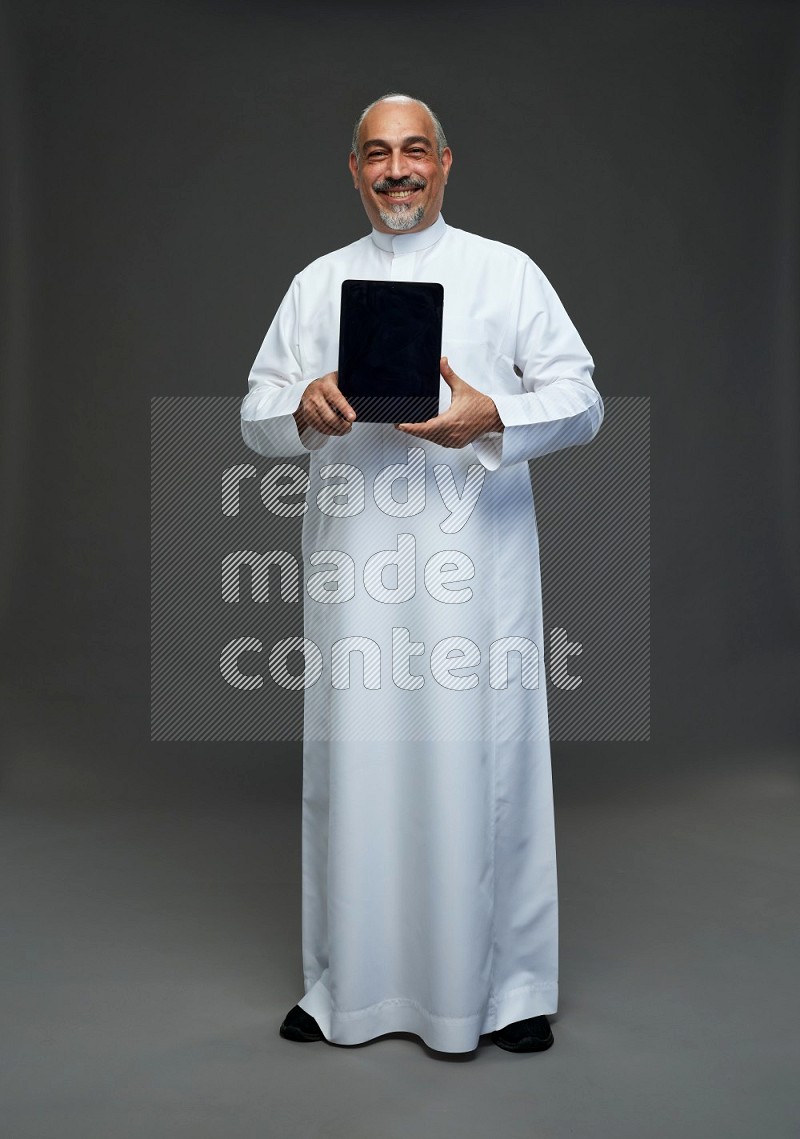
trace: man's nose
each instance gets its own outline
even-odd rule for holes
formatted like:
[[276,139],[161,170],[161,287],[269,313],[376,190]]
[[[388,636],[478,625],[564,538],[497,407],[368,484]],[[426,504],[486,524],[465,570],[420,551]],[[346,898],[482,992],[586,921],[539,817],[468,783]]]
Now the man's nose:
[[389,176],[394,179],[400,179],[408,176],[408,164],[405,156],[401,151],[393,152],[391,156]]

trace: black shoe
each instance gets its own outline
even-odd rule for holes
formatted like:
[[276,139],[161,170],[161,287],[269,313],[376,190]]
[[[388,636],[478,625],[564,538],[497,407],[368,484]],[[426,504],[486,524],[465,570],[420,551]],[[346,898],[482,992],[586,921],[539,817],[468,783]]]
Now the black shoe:
[[315,1019],[298,1005],[295,1005],[287,1015],[279,1030],[281,1036],[287,1039],[303,1042],[322,1041],[324,1037]]
[[493,1042],[506,1050],[518,1052],[529,1052],[547,1050],[554,1042],[554,1038],[547,1016],[543,1014],[538,1016],[511,1023],[503,1028],[495,1031],[490,1035]]

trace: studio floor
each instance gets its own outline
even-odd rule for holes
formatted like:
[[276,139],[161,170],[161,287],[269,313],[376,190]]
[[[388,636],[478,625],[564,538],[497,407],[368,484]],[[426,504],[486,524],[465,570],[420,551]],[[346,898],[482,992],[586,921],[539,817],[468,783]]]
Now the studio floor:
[[502,1136],[506,1139],[788,1138],[800,1132],[795,1080],[798,1062],[797,820],[800,791],[797,757],[786,752],[672,754],[651,744],[553,745],[560,896],[561,999],[553,1024],[556,1045],[543,1054],[510,1055],[483,1037],[476,1052],[457,1056],[432,1052],[416,1037],[397,1033],[357,1047],[285,1042],[277,1032],[284,1013],[303,995],[300,950],[300,753],[245,745],[140,744],[102,732],[88,755],[85,722],[50,734],[22,715],[6,732],[7,759],[2,800],[3,960],[2,1033],[3,1133],[13,1139],[253,1139],[264,1136],[387,1139]]

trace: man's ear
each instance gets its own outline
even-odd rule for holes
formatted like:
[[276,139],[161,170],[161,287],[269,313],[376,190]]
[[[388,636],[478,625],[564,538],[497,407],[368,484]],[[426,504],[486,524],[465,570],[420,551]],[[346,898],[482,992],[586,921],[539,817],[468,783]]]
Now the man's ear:
[[358,188],[358,164],[355,156],[351,150],[349,157],[349,167],[353,180],[355,188]]
[[452,163],[452,153],[449,147],[445,147],[442,152],[441,162],[444,170],[445,182],[447,181]]

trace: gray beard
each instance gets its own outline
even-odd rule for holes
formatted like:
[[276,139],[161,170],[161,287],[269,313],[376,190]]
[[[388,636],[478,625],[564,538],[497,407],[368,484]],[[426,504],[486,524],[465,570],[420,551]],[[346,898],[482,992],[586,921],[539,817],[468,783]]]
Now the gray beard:
[[399,212],[379,210],[380,217],[384,224],[394,230],[401,231],[414,228],[423,219],[425,210],[424,205],[420,205],[411,210],[403,210],[401,207]]

